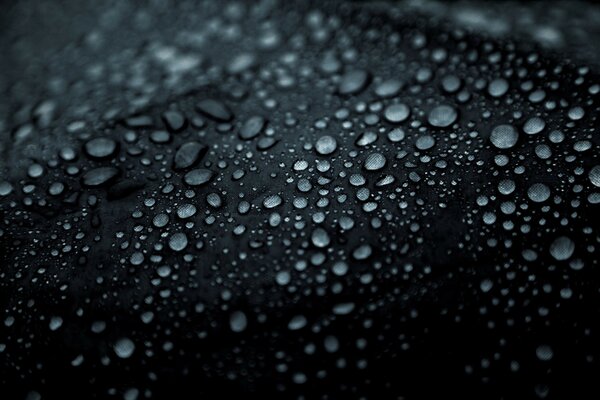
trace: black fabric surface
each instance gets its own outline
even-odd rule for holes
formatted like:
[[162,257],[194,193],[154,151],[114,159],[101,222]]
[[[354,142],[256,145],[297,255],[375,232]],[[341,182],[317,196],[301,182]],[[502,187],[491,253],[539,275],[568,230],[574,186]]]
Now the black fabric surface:
[[128,400],[189,398],[400,399],[457,398],[498,399],[598,399],[599,240],[597,210],[599,199],[597,33],[580,27],[598,27],[598,6],[586,3],[438,2],[133,2],[26,1],[2,4],[0,20],[1,79],[0,124],[0,384],[5,399],[115,398]]

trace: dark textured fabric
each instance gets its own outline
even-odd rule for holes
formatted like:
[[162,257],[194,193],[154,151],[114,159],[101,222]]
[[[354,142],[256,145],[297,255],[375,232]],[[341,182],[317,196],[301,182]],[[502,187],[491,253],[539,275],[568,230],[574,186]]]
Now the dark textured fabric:
[[0,27],[1,73],[0,127],[0,382],[5,399],[112,398],[120,399],[225,398],[421,399],[430,398],[527,399],[598,399],[598,228],[597,209],[600,198],[600,164],[598,153],[597,5],[585,3],[371,2],[132,2],[29,1],[1,5]]

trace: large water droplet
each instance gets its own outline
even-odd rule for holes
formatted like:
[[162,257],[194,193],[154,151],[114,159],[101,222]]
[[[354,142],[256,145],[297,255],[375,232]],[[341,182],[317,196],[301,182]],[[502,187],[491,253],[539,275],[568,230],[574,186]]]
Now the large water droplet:
[[106,158],[113,156],[117,149],[117,142],[109,138],[100,137],[89,140],[85,144],[84,149],[87,155],[91,158],[99,159]]
[[249,140],[259,135],[265,125],[266,121],[263,117],[259,116],[253,116],[248,119],[241,127],[239,133],[240,138],[245,140]]
[[179,147],[174,157],[174,162],[173,169],[178,170],[186,169],[195,165],[202,159],[208,150],[207,146],[195,141],[185,143]]
[[457,119],[458,115],[457,110],[453,107],[449,105],[439,105],[431,110],[428,115],[428,120],[429,124],[435,127],[444,128],[449,126],[453,124]]
[[494,146],[500,149],[506,149],[511,148],[517,143],[518,139],[518,133],[516,129],[511,125],[503,124],[504,125],[499,125],[493,128],[490,136],[490,140]]
[[169,246],[172,250],[177,251],[181,251],[185,249],[188,243],[188,239],[185,233],[181,232],[177,232],[179,233],[175,233],[170,237],[169,242]]
[[599,187],[600,187],[600,165],[597,165],[590,169],[590,170],[588,174],[588,177],[590,181],[594,186]]
[[217,100],[211,99],[206,99],[197,103],[196,108],[199,112],[210,118],[219,122],[227,122],[233,120],[233,114],[226,104]]
[[344,95],[351,95],[356,94],[360,92],[365,89],[368,84],[370,80],[370,75],[367,71],[363,70],[353,70],[344,74],[342,77],[338,87],[338,93]]
[[230,322],[229,320],[231,330],[234,332],[241,332],[245,330],[247,326],[247,318],[245,314],[241,311],[234,311],[230,316]]
[[404,121],[409,118],[410,112],[410,108],[405,104],[394,104],[387,107],[384,112],[384,116],[386,120],[392,123],[399,123]]
[[547,200],[550,196],[550,190],[548,186],[542,183],[538,183],[531,185],[527,192],[528,196],[532,201],[537,202],[543,202]]
[[315,148],[318,153],[322,155],[327,155],[331,154],[335,151],[337,147],[337,143],[336,139],[329,135],[325,135],[318,139],[316,143]]
[[561,261],[569,259],[573,254],[575,249],[575,245],[573,241],[569,238],[565,236],[561,236],[556,239],[553,242],[550,246],[550,252],[553,257],[557,260]]
[[114,346],[114,350],[117,356],[121,358],[129,358],[133,353],[135,349],[135,345],[130,339],[126,338],[121,338],[116,342]]
[[387,161],[384,155],[380,153],[370,153],[365,160],[364,164],[364,168],[369,171],[374,171],[382,169],[385,166]]
[[187,185],[192,186],[198,186],[203,185],[209,182],[213,178],[215,174],[213,171],[206,169],[195,169],[185,174],[184,181]]
[[108,184],[114,180],[121,172],[118,168],[114,167],[100,167],[91,170],[84,174],[82,178],[82,185],[88,187],[97,187],[102,186]]

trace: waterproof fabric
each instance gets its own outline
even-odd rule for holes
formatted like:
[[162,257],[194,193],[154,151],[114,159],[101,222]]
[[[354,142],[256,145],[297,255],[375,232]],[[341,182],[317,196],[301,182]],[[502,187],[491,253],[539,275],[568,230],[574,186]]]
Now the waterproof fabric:
[[599,198],[597,34],[598,7],[587,3],[533,4],[459,2],[455,3],[205,2],[30,2],[1,5],[0,196],[0,379],[4,399],[103,398],[127,399],[228,398],[421,399],[426,398],[598,398],[598,209]]

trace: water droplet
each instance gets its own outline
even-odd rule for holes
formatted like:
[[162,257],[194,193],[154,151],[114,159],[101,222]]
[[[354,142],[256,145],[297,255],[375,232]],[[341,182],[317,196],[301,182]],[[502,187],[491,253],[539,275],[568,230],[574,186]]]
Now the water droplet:
[[388,139],[392,142],[397,142],[402,141],[405,137],[405,131],[401,128],[396,128],[388,132]]
[[173,168],[176,170],[181,170],[189,168],[195,165],[203,158],[209,148],[205,145],[195,141],[191,141],[183,144],[179,148],[176,153],[174,157],[174,164]]
[[396,96],[403,87],[403,83],[396,79],[390,79],[380,83],[380,84],[376,86],[375,91],[376,95],[383,98],[388,98]]
[[590,170],[588,174],[588,177],[590,181],[594,186],[599,187],[600,187],[600,165],[597,165],[590,169]]
[[181,251],[185,249],[188,243],[188,239],[185,233],[181,232],[177,232],[179,233],[175,233],[170,237],[169,242],[169,246],[172,250],[177,251]]
[[370,81],[370,75],[367,71],[363,70],[352,70],[345,73],[342,77],[338,87],[338,93],[342,95],[352,95],[356,94],[360,92],[366,88]]
[[488,87],[488,93],[493,97],[500,97],[504,95],[508,91],[509,87],[509,82],[502,78],[498,78],[491,81]]
[[54,182],[49,186],[48,191],[48,193],[53,196],[55,196],[59,195],[64,192],[65,186],[62,182]]
[[446,93],[455,93],[461,88],[462,84],[462,82],[460,78],[454,75],[448,75],[443,78],[441,82],[442,88]]
[[372,153],[367,156],[367,157],[364,163],[364,168],[369,171],[374,171],[382,169],[386,164],[387,161],[384,155],[380,153]]
[[311,236],[312,243],[317,247],[322,248],[327,247],[330,243],[330,239],[328,234],[324,229],[320,228],[316,228],[313,232]]
[[230,327],[233,332],[241,332],[245,330],[247,326],[247,318],[245,314],[241,311],[236,311],[231,314],[229,324],[230,322]]
[[305,327],[307,323],[307,321],[305,317],[301,315],[296,315],[298,316],[294,316],[289,322],[288,325],[288,329],[293,330],[291,331],[299,330]]
[[315,148],[317,152],[322,155],[328,155],[333,153],[337,148],[337,141],[332,136],[326,135],[319,138],[316,143]]
[[518,132],[513,126],[504,124],[503,125],[499,125],[493,128],[490,136],[490,140],[495,147],[501,149],[505,149],[512,148],[517,143],[518,139]]
[[177,212],[177,216],[182,219],[190,218],[191,217],[195,215],[197,210],[195,206],[192,204],[183,204],[178,207]]
[[542,183],[538,183],[531,185],[527,192],[528,196],[532,201],[537,202],[543,202],[547,200],[550,196],[550,190],[548,186]]
[[227,71],[231,74],[239,74],[250,69],[251,68],[256,65],[256,56],[251,53],[240,53],[232,58],[227,66]]
[[263,117],[259,116],[253,116],[248,119],[242,126],[239,132],[240,139],[248,140],[252,139],[260,134],[263,129],[265,125],[266,121]]
[[345,315],[349,314],[354,310],[355,306],[355,304],[351,302],[346,302],[348,303],[342,303],[336,304],[333,308],[333,313],[336,315]]
[[63,319],[60,317],[52,317],[49,324],[49,328],[51,331],[55,331],[59,329],[62,325],[63,323]]
[[361,245],[354,250],[352,254],[355,259],[358,260],[364,260],[371,256],[372,250],[371,246],[367,244],[363,244],[365,245]]
[[183,114],[178,111],[170,110],[163,112],[162,117],[163,121],[168,130],[172,132],[179,132],[184,128],[186,124],[186,120]]
[[557,260],[561,261],[569,259],[573,254],[575,249],[575,245],[573,241],[569,238],[565,236],[561,236],[556,239],[553,242],[550,246],[550,252],[553,257]]
[[571,120],[576,121],[580,120],[584,117],[585,113],[584,109],[581,107],[572,107],[568,112],[568,116]]
[[275,194],[276,195],[270,195],[266,197],[263,201],[263,206],[267,209],[271,209],[276,207],[282,204],[283,200],[279,195]]
[[435,139],[430,135],[425,135],[417,138],[415,145],[419,150],[427,150],[431,148],[435,145]]
[[409,118],[410,112],[410,108],[405,104],[394,104],[387,107],[384,112],[384,116],[386,120],[392,123],[399,123],[404,121]]
[[368,132],[363,132],[357,139],[355,143],[356,143],[357,146],[362,147],[367,146],[373,143],[378,140],[378,135],[375,133],[371,131],[366,131]]
[[125,120],[125,124],[130,128],[138,129],[141,128],[149,128],[153,126],[153,121],[151,117],[146,115],[139,115],[141,116],[136,116],[130,117]]
[[263,137],[259,139],[256,146],[258,150],[263,151],[267,150],[271,148],[276,144],[277,144],[279,140],[271,136],[267,137]]
[[284,286],[290,283],[291,279],[291,275],[289,271],[281,271],[277,273],[276,278],[276,282],[280,285]]
[[190,171],[184,175],[184,181],[187,185],[192,186],[198,186],[203,185],[209,182],[213,178],[215,174],[213,171],[206,169],[195,169]]
[[2,181],[4,182],[0,182],[0,196],[6,196],[10,194],[13,190],[13,185],[6,181]]
[[550,361],[553,357],[553,351],[551,347],[547,345],[541,345],[536,348],[536,354],[539,360],[544,361]]
[[216,193],[209,193],[206,198],[207,202],[211,207],[215,208],[219,208],[222,206],[223,202],[221,197]]
[[168,131],[162,130],[158,130],[150,133],[150,140],[154,143],[158,144],[162,144],[169,143],[171,140],[171,136]]
[[85,143],[84,148],[86,154],[91,158],[98,159],[109,158],[113,156],[116,152],[117,148],[117,142],[109,138],[104,137],[100,137],[89,140]]
[[217,100],[211,99],[205,99],[196,104],[196,108],[199,112],[208,117],[216,121],[221,122],[230,122],[233,118],[233,114],[226,104]]
[[523,131],[527,134],[532,135],[540,133],[545,127],[545,121],[540,118],[536,117],[535,117],[528,119],[523,126]]
[[346,262],[342,261],[337,261],[339,262],[334,263],[332,267],[332,270],[335,275],[339,276],[343,276],[347,273],[348,269],[348,265]]
[[117,356],[124,359],[130,357],[133,353],[135,349],[135,345],[130,339],[126,338],[121,338],[116,342],[114,346],[114,350]]
[[428,117],[428,121],[431,126],[435,127],[444,128],[449,126],[453,124],[457,119],[458,115],[457,110],[453,107],[449,105],[439,105],[434,108],[429,112]]
[[114,180],[121,172],[118,168],[114,167],[100,167],[91,170],[84,174],[82,178],[82,185],[86,187],[97,187],[108,184]]
[[489,279],[484,279],[480,284],[480,289],[485,293],[489,292],[493,287],[493,282]]
[[498,185],[498,189],[501,194],[506,195],[513,193],[516,188],[516,185],[514,181],[509,179],[505,179],[501,181],[500,181]]

